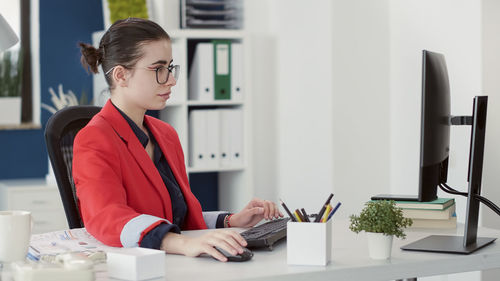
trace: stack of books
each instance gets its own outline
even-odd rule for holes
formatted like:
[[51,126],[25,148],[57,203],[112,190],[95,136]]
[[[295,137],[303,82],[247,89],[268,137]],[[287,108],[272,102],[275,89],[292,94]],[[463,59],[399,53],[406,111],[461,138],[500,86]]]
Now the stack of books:
[[455,211],[456,207],[454,199],[450,198],[439,198],[435,200],[428,202],[402,201],[396,201],[397,206],[403,209],[403,216],[413,220],[412,228],[455,228],[457,220]]

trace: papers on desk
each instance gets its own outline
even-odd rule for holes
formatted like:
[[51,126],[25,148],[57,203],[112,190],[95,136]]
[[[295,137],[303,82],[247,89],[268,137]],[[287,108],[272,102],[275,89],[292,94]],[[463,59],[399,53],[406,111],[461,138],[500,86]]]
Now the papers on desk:
[[37,261],[46,256],[54,256],[65,253],[81,253],[89,255],[99,252],[105,252],[111,249],[115,249],[116,248],[107,246],[100,242],[87,232],[85,228],[77,228],[79,229],[64,230],[40,234],[36,234],[32,235],[28,252],[28,258]]

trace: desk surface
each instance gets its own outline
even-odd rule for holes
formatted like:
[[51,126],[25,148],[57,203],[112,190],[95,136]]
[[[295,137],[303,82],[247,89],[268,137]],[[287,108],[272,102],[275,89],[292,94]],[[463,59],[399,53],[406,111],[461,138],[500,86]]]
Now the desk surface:
[[[201,280],[206,281],[219,280],[332,280],[333,276],[337,280],[391,280],[480,270],[500,267],[500,244],[496,242],[470,255],[459,255],[434,253],[412,252],[400,250],[401,246],[422,238],[430,234],[463,235],[463,226],[450,230],[407,230],[407,240],[394,239],[391,259],[382,261],[373,260],[369,258],[366,237],[365,233],[355,234],[349,230],[347,221],[333,223],[333,230],[332,261],[326,266],[302,266],[288,265],[286,258],[286,242],[279,243],[273,251],[261,250],[255,250],[253,259],[249,261],[240,263],[229,262],[225,263],[219,262],[209,257],[192,258],[178,255],[166,255],[166,267],[167,275],[165,280]],[[500,237],[500,231],[480,227],[479,236],[492,237]],[[186,235],[200,235],[204,231],[188,231]],[[98,275],[98,280],[106,280],[105,273],[101,271]]]
[[[462,255],[401,251],[401,246],[432,234],[457,235],[461,236],[463,232],[463,225],[451,230],[407,230],[407,240],[394,239],[391,259],[382,261],[369,259],[366,237],[365,233],[355,234],[349,230],[347,220],[333,223],[332,261],[326,266],[304,266],[288,265],[286,258],[286,242],[279,243],[273,251],[261,250],[255,250],[253,259],[249,261],[240,263],[229,262],[225,263],[219,262],[209,257],[192,258],[178,255],[165,255],[167,277],[157,280],[201,280],[205,281],[218,280],[310,280],[389,280],[447,274],[496,268],[500,268],[500,243],[496,242],[470,255]],[[490,237],[500,237],[500,230],[479,228],[479,236]],[[96,267],[97,281],[108,280],[104,263]],[[202,235],[206,230],[201,231],[188,231],[183,233],[190,236]],[[9,274],[5,271],[1,273],[0,280],[11,280]]]

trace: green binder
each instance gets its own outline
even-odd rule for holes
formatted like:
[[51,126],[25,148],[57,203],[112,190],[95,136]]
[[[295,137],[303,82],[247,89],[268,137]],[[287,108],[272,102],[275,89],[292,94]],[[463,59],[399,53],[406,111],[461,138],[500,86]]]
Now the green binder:
[[213,40],[212,43],[213,43],[214,71],[214,100],[231,100],[231,41],[227,40]]

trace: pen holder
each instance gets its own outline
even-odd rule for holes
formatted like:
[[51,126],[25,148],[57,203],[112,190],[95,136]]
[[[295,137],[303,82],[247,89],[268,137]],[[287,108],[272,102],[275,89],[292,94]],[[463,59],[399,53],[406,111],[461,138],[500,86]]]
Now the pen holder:
[[326,223],[289,222],[287,224],[287,263],[295,265],[327,265],[331,259],[332,239],[332,224],[331,220]]

